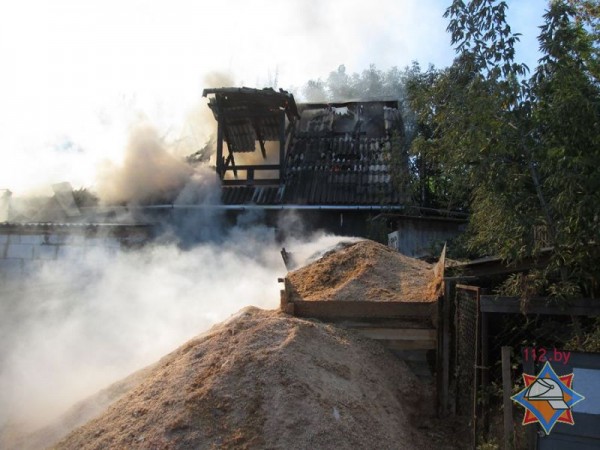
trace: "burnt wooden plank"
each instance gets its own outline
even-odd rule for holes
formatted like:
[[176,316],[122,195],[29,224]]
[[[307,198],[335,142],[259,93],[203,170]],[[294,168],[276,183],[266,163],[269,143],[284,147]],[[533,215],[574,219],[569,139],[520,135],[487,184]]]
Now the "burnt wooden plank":
[[[243,165],[237,165],[236,164],[235,169],[240,170],[247,170],[252,169],[256,171],[261,170],[278,170],[280,166],[279,164],[245,164]],[[226,170],[230,171],[234,169],[232,168],[227,168]]]

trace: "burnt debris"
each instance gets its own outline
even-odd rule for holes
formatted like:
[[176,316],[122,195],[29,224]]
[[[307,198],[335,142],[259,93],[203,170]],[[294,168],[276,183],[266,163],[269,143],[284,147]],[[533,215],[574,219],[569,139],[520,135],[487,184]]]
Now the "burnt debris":
[[[222,202],[227,205],[307,205],[322,206],[345,205],[349,206],[398,205],[402,203],[406,194],[391,172],[408,168],[408,156],[402,153],[403,123],[397,100],[365,101],[352,101],[333,103],[296,104],[292,95],[284,90],[239,88],[206,89],[202,95],[211,96],[209,105],[218,123],[217,156],[216,170],[222,181]],[[235,153],[260,152],[266,162],[270,152],[278,152],[278,164],[250,164],[236,165]],[[278,146],[266,145],[270,141],[276,142]],[[223,155],[226,142],[227,156]]]

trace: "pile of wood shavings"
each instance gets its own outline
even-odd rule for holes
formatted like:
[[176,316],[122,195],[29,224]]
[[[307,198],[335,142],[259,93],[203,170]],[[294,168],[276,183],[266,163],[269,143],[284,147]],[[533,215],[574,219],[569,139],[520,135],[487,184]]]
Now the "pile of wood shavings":
[[72,433],[54,447],[58,449],[140,448],[197,449],[228,448],[409,448],[414,449],[443,448],[443,438],[424,431],[423,422],[433,415],[433,400],[425,387],[404,364],[375,342],[327,324],[294,318],[277,311],[265,311],[249,307],[205,335],[192,340],[162,359],[145,373],[142,381],[98,417]]
[[363,240],[328,253],[313,263],[289,273],[288,278],[291,289],[292,300],[317,301],[416,301],[433,301],[437,299],[437,281],[434,276],[433,266],[423,261],[405,256],[386,246],[369,240]]

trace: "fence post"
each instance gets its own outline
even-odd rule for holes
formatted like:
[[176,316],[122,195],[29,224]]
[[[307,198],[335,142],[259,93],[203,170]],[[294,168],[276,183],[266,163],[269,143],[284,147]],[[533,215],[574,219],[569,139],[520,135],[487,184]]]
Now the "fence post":
[[[526,430],[526,441],[528,449],[533,450],[537,448],[537,435],[535,426],[529,426]],[[523,373],[530,375],[535,375],[535,364],[531,358],[525,358],[523,354],[524,348],[521,348],[521,355],[523,362]]]
[[488,397],[489,395],[489,374],[488,323],[488,314],[480,311],[481,324],[480,331],[481,373],[481,386],[482,400],[481,407],[482,411],[481,420],[481,426],[484,437],[488,435],[489,429],[489,413],[488,409],[489,401]]
[[437,386],[436,393],[436,408],[438,417],[442,417],[444,415],[443,374],[444,370],[443,369],[444,358],[443,353],[443,340],[444,342],[443,331],[444,324],[443,307],[445,300],[444,294],[438,299],[437,306],[437,341],[436,364],[436,382]]
[[512,448],[512,444],[514,432],[513,414],[511,397],[512,389],[511,369],[510,365],[511,351],[511,347],[502,345],[501,350],[502,373],[503,391],[504,426],[504,449],[509,450]]
[[443,313],[442,358],[443,356],[442,367],[442,410],[443,414],[447,414],[449,409],[449,394],[450,372],[450,314],[451,292],[451,282],[444,281],[444,292]]

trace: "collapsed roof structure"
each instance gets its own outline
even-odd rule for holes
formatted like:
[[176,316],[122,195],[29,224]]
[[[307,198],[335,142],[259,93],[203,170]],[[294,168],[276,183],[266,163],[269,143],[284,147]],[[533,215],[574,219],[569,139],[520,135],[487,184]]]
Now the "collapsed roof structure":
[[[380,210],[400,205],[404,199],[402,190],[392,175],[392,166],[397,174],[408,167],[408,157],[401,153],[403,124],[397,101],[352,101],[333,103],[296,104],[293,95],[283,90],[240,88],[205,89],[202,95],[209,96],[209,105],[218,123],[216,170],[222,181],[222,202],[227,205],[258,205],[275,207],[285,205],[300,209],[337,209],[356,210],[361,209]],[[236,164],[236,157],[259,152],[262,157],[260,162]]]

